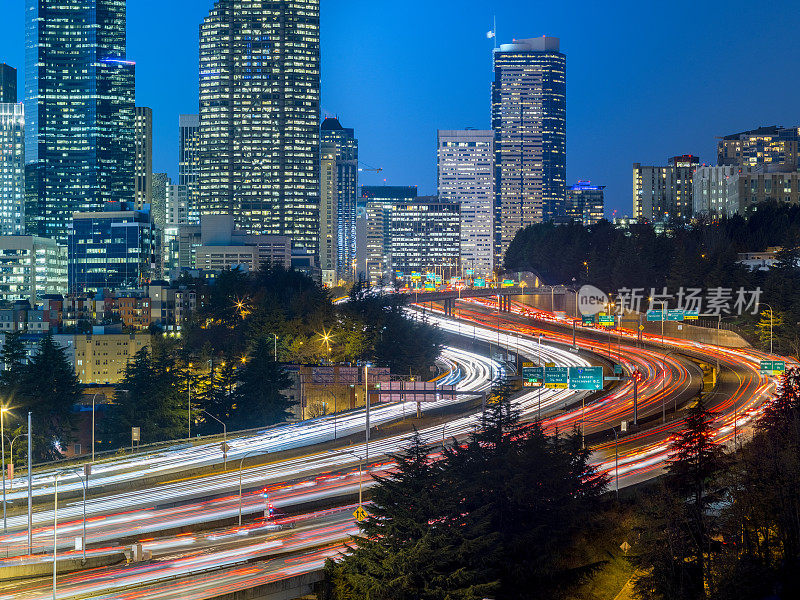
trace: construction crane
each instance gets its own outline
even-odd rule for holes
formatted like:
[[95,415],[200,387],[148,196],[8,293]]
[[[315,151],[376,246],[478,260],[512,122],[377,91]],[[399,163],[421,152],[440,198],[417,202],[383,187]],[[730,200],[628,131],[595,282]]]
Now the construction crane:
[[363,162],[359,161],[359,165],[363,165],[357,169],[361,172],[373,172],[378,174],[382,172],[384,168],[378,167],[373,167]]

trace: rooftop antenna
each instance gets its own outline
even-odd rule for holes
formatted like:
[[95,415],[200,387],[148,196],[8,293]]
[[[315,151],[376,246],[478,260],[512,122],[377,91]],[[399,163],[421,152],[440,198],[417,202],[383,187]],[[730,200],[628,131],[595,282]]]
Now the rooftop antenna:
[[496,26],[496,16],[494,16],[493,19],[493,27],[491,31],[487,32],[487,38],[495,40],[494,41],[494,49],[496,50],[498,47],[497,43]]

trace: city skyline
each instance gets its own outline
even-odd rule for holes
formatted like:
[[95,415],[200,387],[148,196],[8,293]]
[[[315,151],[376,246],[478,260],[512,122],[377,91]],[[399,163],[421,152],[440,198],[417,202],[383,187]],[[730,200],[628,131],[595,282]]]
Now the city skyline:
[[[453,15],[453,1],[430,6],[412,2],[416,9],[376,6],[360,1],[340,3],[322,2],[323,115],[337,115],[356,130],[363,162],[385,169],[380,175],[362,173],[362,184],[418,185],[421,193],[436,193],[436,129],[490,126],[491,41],[485,35],[497,14],[498,42],[547,34],[561,38],[562,50],[568,55],[568,185],[585,178],[606,186],[608,210],[630,214],[630,164],[662,164],[670,156],[693,153],[705,163],[715,164],[716,137],[765,125],[793,126],[795,119],[791,100],[795,82],[785,81],[785,94],[778,94],[768,103],[758,101],[758,89],[764,89],[797,58],[781,42],[791,31],[791,20],[776,21],[752,6],[737,1],[720,14],[712,7],[689,5],[663,14],[654,7],[637,7],[636,18],[617,19],[627,9],[623,3],[616,12],[582,3],[563,7],[545,6],[534,9],[515,2],[459,3],[464,10]],[[149,0],[141,0],[128,6],[128,57],[137,63],[137,104],[154,108],[154,172],[167,172],[177,181],[177,115],[197,112],[198,28],[214,2],[172,2],[165,6]],[[24,7],[17,3],[6,8],[10,32],[0,43],[0,59],[20,70],[20,90],[24,90]],[[766,39],[751,36],[750,32],[767,26],[775,34]],[[737,64],[739,75],[735,81],[726,75],[724,64]],[[441,78],[437,62],[446,63],[454,78]],[[659,22],[656,34],[637,23]],[[717,48],[716,39],[736,39],[736,43]],[[151,18],[157,8],[160,19]]]

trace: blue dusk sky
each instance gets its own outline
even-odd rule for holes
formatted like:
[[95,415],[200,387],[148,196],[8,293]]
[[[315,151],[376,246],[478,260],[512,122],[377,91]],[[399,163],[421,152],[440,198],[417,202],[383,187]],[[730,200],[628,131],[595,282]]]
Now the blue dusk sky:
[[[362,162],[385,169],[382,174],[362,173],[361,184],[419,185],[421,194],[436,193],[435,130],[490,126],[491,41],[486,36],[496,15],[498,42],[546,34],[561,38],[561,49],[567,56],[568,183],[584,178],[606,186],[606,212],[631,213],[631,163],[663,164],[670,155],[693,153],[709,164],[716,160],[715,137],[763,125],[800,125],[799,79],[800,47],[797,36],[800,14],[795,1],[633,2],[494,0],[322,0],[322,115],[337,115],[344,126],[356,128]],[[213,0],[128,0],[128,57],[137,62],[137,104],[154,108],[154,170],[176,175],[178,113],[197,112],[198,28]],[[4,34],[0,38],[0,60],[18,68],[22,87],[24,56],[24,0],[3,0]]]

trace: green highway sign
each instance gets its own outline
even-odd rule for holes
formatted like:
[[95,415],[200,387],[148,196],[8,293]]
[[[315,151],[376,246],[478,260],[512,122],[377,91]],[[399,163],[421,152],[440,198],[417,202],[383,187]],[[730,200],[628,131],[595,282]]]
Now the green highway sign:
[[545,387],[553,389],[567,389],[569,384],[569,371],[567,367],[545,367]]
[[659,310],[658,311],[654,310],[649,310],[646,315],[647,317],[647,321],[663,321],[663,312]]
[[585,325],[593,325],[595,320],[593,315],[582,315],[582,324]]
[[697,311],[684,311],[684,316],[685,320],[698,320],[699,318],[699,312]]
[[522,369],[522,378],[524,387],[541,387],[544,383],[544,367],[537,367],[530,363],[524,363]]
[[666,321],[683,321],[685,317],[684,310],[680,309],[671,310],[673,309],[667,311],[667,316]]
[[599,325],[607,327],[615,327],[615,317],[612,315],[599,315],[598,321]]
[[603,371],[602,367],[569,367],[569,389],[574,390],[600,390],[603,386]]
[[786,372],[785,361],[781,361],[762,360],[760,363],[760,371],[763,373],[769,373],[769,374]]
[[623,374],[623,369],[621,365],[617,364],[615,364],[614,367],[614,373],[615,375],[619,375]]

